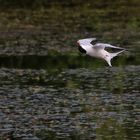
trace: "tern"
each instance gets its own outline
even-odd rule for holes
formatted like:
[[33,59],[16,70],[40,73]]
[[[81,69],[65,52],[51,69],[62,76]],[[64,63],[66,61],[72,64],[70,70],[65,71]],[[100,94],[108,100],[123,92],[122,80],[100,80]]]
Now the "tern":
[[[96,40],[96,38],[87,38],[85,39],[81,39],[77,41],[78,48],[80,52],[90,56],[92,57],[99,58],[105,60],[108,64],[108,65],[112,67],[111,63],[111,59],[115,57],[119,54],[123,52],[124,50],[125,52],[125,49],[120,47],[114,46],[109,44],[103,43],[98,43],[92,44],[91,42]],[[107,48],[112,48],[120,50],[120,51],[113,53],[111,53],[106,50],[105,49]]]

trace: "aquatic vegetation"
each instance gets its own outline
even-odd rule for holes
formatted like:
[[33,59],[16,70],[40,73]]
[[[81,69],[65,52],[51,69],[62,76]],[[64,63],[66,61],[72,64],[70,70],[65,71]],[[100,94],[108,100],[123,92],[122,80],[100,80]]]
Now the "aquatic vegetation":
[[[57,1],[39,0],[32,1],[24,0],[19,1],[15,0],[11,1],[0,0],[0,90],[0,139],[33,139],[37,140],[42,139],[52,139],[56,140],[60,139],[75,140],[79,140],[83,139],[90,140],[100,140],[104,139],[111,140],[132,139],[136,140],[140,138],[139,127],[139,113],[140,71],[139,40],[140,36],[139,11],[139,0],[119,1],[107,0],[109,1],[100,0],[94,1],[88,0],[84,2],[80,0]],[[99,41],[112,44],[129,49],[123,55],[117,58],[112,61],[114,68],[107,67],[106,63],[99,60],[80,55],[75,44],[76,40],[87,37],[96,37]]]

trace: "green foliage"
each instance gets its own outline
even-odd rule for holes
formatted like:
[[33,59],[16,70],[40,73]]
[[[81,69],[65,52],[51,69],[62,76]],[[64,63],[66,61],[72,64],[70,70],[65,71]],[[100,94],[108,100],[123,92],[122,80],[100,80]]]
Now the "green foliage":
[[137,2],[138,4],[139,0],[129,0],[125,1],[119,0],[115,1],[111,0],[103,1],[105,0],[95,0],[97,1],[89,0],[84,1],[82,0],[0,0],[0,7],[4,7],[15,8],[30,8],[28,9],[33,8],[44,7],[52,5],[58,5],[71,7],[80,5],[78,6],[80,6],[85,4],[89,6],[101,8],[113,6],[114,7],[122,5],[122,6],[125,5],[136,5],[137,7]]
[[36,135],[43,140],[49,139],[54,140],[58,140],[56,136],[57,136],[55,133],[55,132],[48,130],[40,130],[39,133],[38,131]]
[[112,139],[117,140],[126,140],[126,137],[125,132],[123,128],[116,120],[112,119],[108,119],[99,127],[101,128],[97,128],[96,133],[97,131],[97,136],[96,140],[114,140]]

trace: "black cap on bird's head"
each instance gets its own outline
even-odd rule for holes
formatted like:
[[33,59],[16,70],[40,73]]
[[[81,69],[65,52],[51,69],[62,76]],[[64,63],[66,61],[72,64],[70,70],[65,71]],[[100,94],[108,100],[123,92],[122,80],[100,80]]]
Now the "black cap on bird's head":
[[86,54],[86,50],[81,47],[78,41],[77,40],[77,45],[80,52],[84,54]]

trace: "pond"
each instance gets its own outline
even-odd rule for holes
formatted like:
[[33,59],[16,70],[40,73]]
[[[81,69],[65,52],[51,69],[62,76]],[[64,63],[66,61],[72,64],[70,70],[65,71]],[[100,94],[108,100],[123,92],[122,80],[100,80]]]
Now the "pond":
[[[96,6],[89,3],[79,6],[70,7],[62,5],[56,5],[46,8],[34,10],[24,9],[18,9],[3,11],[0,14],[1,19],[0,24],[0,113],[0,140],[6,139],[39,140],[44,140],[48,139],[57,140],[113,140],[111,139],[120,140],[138,140],[140,136],[140,75],[140,63],[139,46],[140,28],[138,12],[139,12],[139,6],[136,6],[136,3],[124,3],[118,2],[117,5],[108,6],[106,8],[96,2]],[[78,38],[97,37],[97,42],[102,42],[109,43],[129,49],[119,56],[113,59],[112,63],[113,67],[109,67],[104,61],[85,56],[79,53],[75,44]]]

